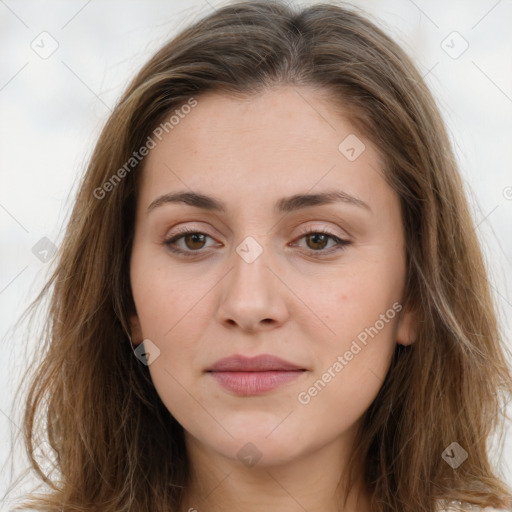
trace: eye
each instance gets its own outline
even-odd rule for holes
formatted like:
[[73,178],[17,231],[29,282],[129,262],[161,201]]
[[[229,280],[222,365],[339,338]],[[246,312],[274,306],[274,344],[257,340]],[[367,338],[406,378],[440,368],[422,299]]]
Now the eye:
[[[321,256],[322,255],[329,255],[335,252],[342,250],[347,246],[351,244],[351,242],[340,238],[328,231],[323,229],[313,229],[309,228],[301,233],[301,237],[298,239],[305,239],[307,246],[306,250],[309,254]],[[329,249],[325,250],[326,246],[328,245],[329,241],[333,241],[334,243]]]
[[[328,255],[341,250],[352,243],[347,240],[341,239],[332,233],[322,229],[313,229],[309,228],[302,232],[298,240],[305,239],[308,246],[305,251],[310,255],[321,256]],[[211,238],[209,235],[193,229],[183,228],[177,233],[164,241],[164,245],[171,251],[188,257],[192,257],[200,254],[205,247],[206,239]],[[334,242],[332,246],[326,250],[329,241]],[[179,242],[183,242],[185,246],[179,247]]]
[[[211,237],[201,232],[187,228],[182,228],[179,232],[163,242],[172,252],[181,254],[185,256],[193,256],[204,248],[205,240]],[[178,247],[178,241],[183,241],[185,245],[185,248]]]

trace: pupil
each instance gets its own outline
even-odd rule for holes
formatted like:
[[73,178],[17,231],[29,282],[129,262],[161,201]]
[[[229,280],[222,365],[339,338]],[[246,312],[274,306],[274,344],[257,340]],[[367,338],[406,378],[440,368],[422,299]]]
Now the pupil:
[[[197,233],[193,233],[195,234],[187,235],[187,240],[188,240],[192,239],[192,244],[197,243],[198,241],[197,238],[200,237],[204,237],[204,235]],[[199,247],[190,247],[193,248],[201,248]],[[198,242],[200,243],[202,242],[200,241]]]
[[319,243],[323,246],[319,248],[323,248],[325,244],[322,244],[322,242],[318,242],[318,237],[322,238],[325,243],[325,240],[326,236],[322,234],[314,234],[309,236],[311,237],[309,238],[313,239],[313,244],[315,244]]
[[[326,237],[327,236],[320,233],[315,233],[317,234],[309,235],[310,240],[312,240],[313,245],[320,244],[322,249],[325,245]],[[204,243],[203,239],[204,235],[198,233],[194,233],[186,236],[187,242],[192,240],[192,245],[196,243]],[[199,247],[191,247],[196,249]],[[320,247],[316,247],[317,249]]]

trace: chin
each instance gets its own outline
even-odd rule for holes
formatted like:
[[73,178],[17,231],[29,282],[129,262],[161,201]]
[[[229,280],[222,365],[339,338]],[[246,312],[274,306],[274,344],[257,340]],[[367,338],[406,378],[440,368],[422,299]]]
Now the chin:
[[247,452],[250,456],[252,450],[259,457],[258,466],[276,466],[288,463],[300,457],[307,451],[308,444],[306,439],[301,438],[300,431],[294,432],[284,430],[280,433],[276,432],[279,428],[269,435],[269,431],[261,432],[258,430],[247,431],[242,437],[237,438],[235,453],[237,459],[244,463],[244,457]]
[[300,457],[307,449],[308,443],[301,436],[300,429],[292,431],[281,426],[276,427],[283,418],[278,421],[259,423],[254,419],[243,427],[236,428],[235,426],[224,423],[226,429],[233,437],[219,433],[212,436],[212,432],[204,432],[204,430],[188,433],[194,438],[194,442],[205,446],[223,457],[248,467],[270,467],[288,463]]

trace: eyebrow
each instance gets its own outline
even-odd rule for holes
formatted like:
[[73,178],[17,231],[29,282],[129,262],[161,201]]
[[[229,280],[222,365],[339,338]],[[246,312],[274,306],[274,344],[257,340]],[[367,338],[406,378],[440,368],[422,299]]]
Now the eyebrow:
[[[371,209],[367,203],[342,191],[335,190],[312,194],[297,194],[279,199],[274,206],[274,213],[286,213],[314,206],[331,204],[339,202],[359,207],[371,211]],[[226,213],[227,209],[225,203],[212,197],[196,192],[171,192],[163,195],[154,200],[147,208],[147,213],[162,205],[172,203],[183,203],[198,208],[213,212]]]

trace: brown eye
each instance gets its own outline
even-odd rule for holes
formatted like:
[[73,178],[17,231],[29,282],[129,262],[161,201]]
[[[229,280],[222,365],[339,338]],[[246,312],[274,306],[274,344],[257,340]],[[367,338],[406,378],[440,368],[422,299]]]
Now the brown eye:
[[310,241],[312,243],[307,243],[308,247],[314,250],[321,250],[325,248],[327,244],[330,237],[324,234],[320,233],[313,233],[305,236],[306,240]]
[[186,256],[196,256],[204,253],[203,249],[206,247],[207,239],[211,238],[209,235],[188,229],[184,229],[177,234],[172,236],[163,242],[166,247],[173,252]]
[[191,233],[183,236],[184,243],[185,241],[185,245],[188,249],[195,250],[202,249],[205,243],[206,236],[201,233]]
[[[299,240],[305,239],[305,245],[304,249],[311,255],[318,256],[318,257],[327,256],[341,250],[352,243],[350,241],[341,239],[329,231],[306,229],[302,234]],[[329,241],[333,241],[332,245],[328,247]],[[297,244],[292,244],[295,245],[301,245]]]

